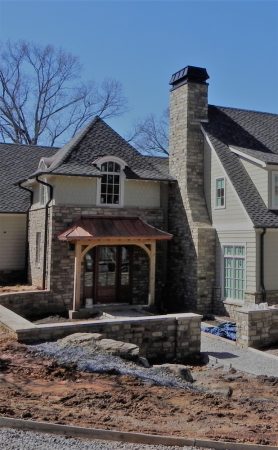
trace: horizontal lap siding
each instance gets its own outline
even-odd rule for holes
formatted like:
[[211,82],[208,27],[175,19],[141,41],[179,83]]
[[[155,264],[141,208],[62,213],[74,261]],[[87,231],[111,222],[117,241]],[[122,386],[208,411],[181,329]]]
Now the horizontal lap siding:
[[217,257],[217,264],[216,268],[217,274],[217,287],[221,287],[221,278],[223,269],[222,266],[222,258],[221,247],[223,244],[227,244],[246,245],[246,291],[251,292],[256,292],[256,235],[255,231],[251,230],[250,231],[246,230],[247,231],[228,231],[218,232],[217,249],[216,247]]
[[[212,151],[210,147],[206,142],[204,155],[205,167],[204,180],[205,178],[205,192],[208,209],[213,225],[216,229],[225,227],[226,229],[233,228],[241,229],[251,228],[252,224],[230,181],[226,175],[225,172],[214,151]],[[216,188],[215,186],[217,177],[225,177],[226,199],[226,206],[222,209],[215,209],[215,202]]]
[[265,250],[264,254],[265,274],[265,286],[266,290],[278,290],[278,231],[273,231],[267,230],[265,237]]
[[[246,291],[256,292],[256,286],[257,271],[256,262],[256,235],[252,223],[247,214],[232,185],[215,153],[206,142],[204,151],[205,171],[204,175],[205,183],[205,192],[208,209],[213,225],[217,232],[216,259],[216,287],[221,287],[223,272],[221,246],[226,243],[239,245],[243,244],[246,245]],[[225,177],[225,183],[226,193],[225,202],[225,208],[221,209],[215,209],[215,180],[219,177]]]
[[241,159],[241,161],[247,172],[252,180],[263,200],[267,207],[268,203],[268,177],[269,171],[251,162]]
[[0,270],[20,270],[24,269],[25,265],[26,237],[26,215],[24,214],[20,215],[0,214],[0,249],[1,247],[0,256]]

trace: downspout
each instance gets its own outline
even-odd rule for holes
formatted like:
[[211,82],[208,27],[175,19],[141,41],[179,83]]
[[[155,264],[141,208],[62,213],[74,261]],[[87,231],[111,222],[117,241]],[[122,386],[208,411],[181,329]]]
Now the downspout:
[[262,302],[265,302],[266,300],[266,291],[264,281],[264,237],[266,233],[266,228],[263,228],[263,230],[260,236],[260,280],[262,296]]
[[27,210],[26,225],[26,237],[25,256],[25,277],[27,281],[28,275],[28,265],[29,247],[29,232],[30,214],[30,210],[32,206],[33,202],[33,198],[34,194],[33,190],[27,188],[22,186],[20,181],[18,184],[18,185],[20,188],[26,191],[30,194],[30,204]]
[[41,184],[49,188],[50,196],[49,194],[49,199],[46,204],[45,207],[45,221],[44,240],[44,244],[43,265],[43,280],[42,289],[45,290],[46,288],[46,271],[47,251],[47,242],[48,230],[49,206],[53,198],[53,186],[50,184],[44,181],[40,180],[38,174],[36,177],[36,181]]

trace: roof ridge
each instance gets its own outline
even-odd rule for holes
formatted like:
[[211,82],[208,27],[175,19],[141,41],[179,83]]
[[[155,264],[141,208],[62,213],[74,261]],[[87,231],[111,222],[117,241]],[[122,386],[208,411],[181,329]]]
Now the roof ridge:
[[277,116],[278,118],[278,113],[272,113],[264,111],[261,111],[249,109],[235,107],[223,106],[219,105],[215,105],[209,104],[208,106],[214,107],[217,108],[221,108],[231,110],[242,111],[254,113],[259,114],[263,114],[272,116],[276,117]]

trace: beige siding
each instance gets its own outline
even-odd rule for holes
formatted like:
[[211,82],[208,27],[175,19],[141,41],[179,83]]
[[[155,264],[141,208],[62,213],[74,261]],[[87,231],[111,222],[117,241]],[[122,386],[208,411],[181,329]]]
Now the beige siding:
[[268,194],[269,190],[268,171],[264,168],[256,164],[241,158],[241,161],[246,170],[256,187],[258,191],[266,205],[267,207],[268,205]]
[[124,204],[125,207],[132,207],[155,208],[160,208],[160,182],[143,181],[127,180],[125,181]]
[[264,260],[265,268],[265,286],[266,290],[278,290],[278,231],[267,230],[264,238],[265,242]]
[[67,176],[63,177],[61,176],[49,181],[54,187],[54,205],[96,205],[97,179],[88,177],[69,177]]
[[[54,186],[54,200],[53,204],[60,205],[97,206],[97,178],[73,177],[60,176],[58,177],[52,177],[48,182]],[[125,180],[124,185],[124,207],[160,208],[160,182],[129,180]],[[39,186],[34,185],[33,209],[41,208],[42,206],[39,202]]]
[[[240,230],[253,228],[252,223],[247,214],[232,185],[225,172],[215,153],[206,142],[205,144],[204,151],[204,171],[205,193],[208,209],[213,225],[217,229],[236,229]],[[225,208],[217,209],[215,207],[215,193],[216,178],[223,177],[225,178],[226,197],[226,203]]]
[[226,231],[218,232],[218,238],[216,250],[216,272],[217,276],[216,283],[217,288],[222,286],[223,269],[223,265],[222,246],[225,244],[246,245],[246,292],[256,292],[256,285],[257,281],[256,276],[257,271],[256,262],[256,234],[254,230],[247,231]]
[[26,214],[16,214],[12,215],[8,214],[0,214],[0,249],[1,247],[0,256],[0,270],[19,270],[24,269],[25,265],[26,235]]

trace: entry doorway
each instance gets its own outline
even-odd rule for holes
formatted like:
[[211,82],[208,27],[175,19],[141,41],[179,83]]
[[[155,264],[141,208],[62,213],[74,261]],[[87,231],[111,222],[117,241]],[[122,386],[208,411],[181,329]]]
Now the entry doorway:
[[132,274],[133,246],[98,246],[86,253],[85,258],[84,287],[84,299],[92,298],[94,304],[115,303],[129,303],[131,299],[132,279]]

